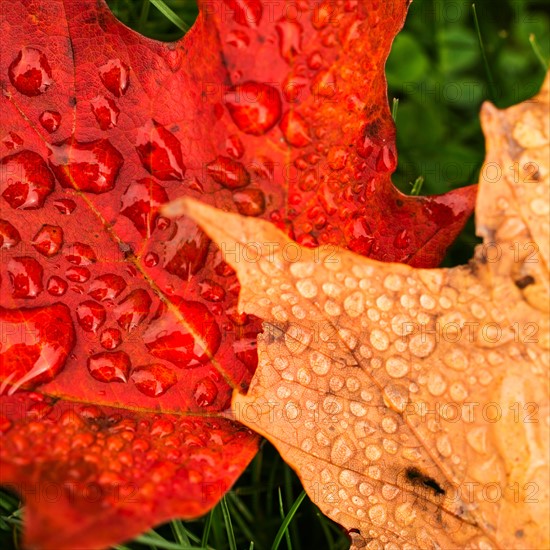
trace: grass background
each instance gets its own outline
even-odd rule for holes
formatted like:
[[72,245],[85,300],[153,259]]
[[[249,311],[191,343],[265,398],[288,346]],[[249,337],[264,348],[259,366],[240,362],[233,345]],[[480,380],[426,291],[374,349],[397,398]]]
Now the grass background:
[[[471,3],[460,0],[417,0],[412,4],[404,29],[397,37],[387,64],[388,92],[389,101],[399,100],[396,116],[399,165],[393,180],[404,193],[413,193],[413,183],[420,177],[424,179],[420,194],[441,193],[476,181],[484,155],[484,143],[478,115],[482,101],[489,100],[503,108],[531,97],[541,85],[550,51],[546,1],[510,0],[477,0],[476,5],[478,32]],[[265,442],[258,454],[232,490],[206,517],[193,521],[173,521],[115,549],[182,550],[189,548],[213,548],[218,550],[287,548],[297,550],[319,549],[344,550],[349,546],[339,526],[324,517],[303,492],[296,475],[281,459],[272,446]],[[182,36],[195,20],[197,12],[196,0],[107,0],[115,14],[125,23],[145,35],[162,40],[174,40]],[[23,510],[16,496],[0,490],[0,549],[19,549]],[[444,265],[456,265],[467,261],[477,240],[471,220],[447,256]],[[293,520],[285,527],[283,518]]]

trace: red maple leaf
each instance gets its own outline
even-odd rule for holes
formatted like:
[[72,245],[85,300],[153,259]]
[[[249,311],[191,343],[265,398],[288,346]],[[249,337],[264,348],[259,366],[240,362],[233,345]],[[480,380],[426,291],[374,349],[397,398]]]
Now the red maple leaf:
[[[233,388],[246,388],[256,364],[255,338],[261,321],[237,312],[238,281],[204,233],[189,219],[169,220],[158,214],[160,204],[188,194],[221,208],[270,219],[305,246],[340,244],[375,258],[435,267],[471,212],[475,190],[470,187],[439,197],[417,198],[402,196],[389,181],[396,164],[394,129],[388,108],[383,66],[392,41],[403,22],[408,2],[299,2],[290,5],[254,0],[202,2],[198,20],[181,42],[166,44],[144,38],[117,22],[102,0],[63,0],[2,2],[0,78],[3,93],[0,150],[2,284],[0,376],[1,481],[20,493],[27,503],[27,543],[33,547],[96,548],[127,539],[155,524],[174,517],[197,517],[211,508],[241,473],[257,449],[257,436],[222,416]],[[254,250],[235,250],[247,262]]]

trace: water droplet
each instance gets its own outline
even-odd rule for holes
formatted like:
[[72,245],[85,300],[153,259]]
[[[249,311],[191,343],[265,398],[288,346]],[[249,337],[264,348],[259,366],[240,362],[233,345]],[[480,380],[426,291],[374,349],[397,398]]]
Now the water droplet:
[[228,157],[222,156],[218,156],[215,160],[206,165],[207,173],[218,183],[229,189],[235,189],[246,186],[250,183],[250,175],[242,164]]
[[119,346],[122,342],[122,336],[120,330],[113,328],[109,328],[102,331],[99,339],[100,343],[103,348],[108,350],[112,350]]
[[198,382],[195,387],[193,394],[194,398],[196,402],[200,407],[204,407],[212,405],[215,401],[218,394],[218,389],[215,383],[209,378],[205,377]]
[[237,159],[242,157],[244,153],[244,147],[241,141],[237,135],[234,134],[229,136],[226,140],[226,150],[229,155],[234,158]]
[[144,264],[148,267],[152,267],[157,266],[160,260],[159,255],[154,252],[150,252],[145,255],[144,260]]
[[236,356],[247,368],[252,373],[254,372],[258,363],[257,342],[257,332],[246,332],[242,337],[236,340],[233,344],[233,348]]
[[143,238],[149,237],[152,233],[155,227],[158,216],[158,208],[168,201],[168,195],[163,187],[150,178],[145,178],[129,185],[121,198],[121,209],[120,214],[130,219]]
[[127,91],[129,84],[129,67],[119,59],[111,59],[99,68],[99,75],[104,85],[111,93],[117,97],[121,97]]
[[225,4],[233,11],[233,18],[238,24],[252,28],[256,28],[260,24],[263,9],[260,0],[224,0]]
[[258,216],[264,213],[265,209],[265,197],[263,192],[258,189],[244,189],[233,193],[233,200],[240,214],[247,216]]
[[338,147],[332,147],[329,151],[327,157],[327,162],[331,169],[336,170],[341,170],[345,166],[348,155],[348,152],[342,148]]
[[47,257],[51,257],[57,254],[60,250],[63,244],[63,230],[58,226],[44,224],[33,238],[32,243],[33,247],[41,254]]
[[65,277],[72,282],[83,283],[89,280],[91,273],[89,269],[83,266],[74,266],[69,268],[65,272]]
[[163,126],[154,120],[150,120],[142,127],[137,131],[136,148],[141,162],[145,169],[158,179],[165,181],[174,180],[182,181],[186,170],[183,160],[180,142],[175,135]]
[[105,274],[97,277],[91,284],[88,293],[93,299],[99,301],[112,300],[119,296],[125,289],[127,285],[123,278],[115,274]]
[[180,368],[187,368],[196,367],[207,362],[217,351],[221,342],[221,334],[214,317],[202,303],[181,300],[177,301],[173,296],[173,302],[178,308],[181,315],[185,321],[179,320],[170,312],[153,321],[144,334],[143,339],[146,346],[154,356],[170,362]]
[[366,220],[362,217],[354,217],[347,225],[345,229],[346,240],[349,248],[355,252],[365,256],[369,256],[375,244],[375,238],[371,229]]
[[56,131],[59,127],[61,122],[61,116],[60,112],[47,110],[40,114],[39,121],[42,126],[48,133],[52,133]]
[[60,277],[54,275],[48,280],[47,285],[47,290],[51,295],[56,296],[61,296],[65,294],[68,288],[68,284],[65,280]]
[[9,66],[8,73],[11,82],[16,89],[21,93],[28,96],[37,96],[44,93],[53,82],[51,69],[46,57],[40,50],[30,47],[24,47]]
[[36,259],[27,256],[11,258],[8,263],[7,270],[12,286],[12,297],[17,298],[30,299],[35,298],[43,291],[43,268]]
[[50,306],[34,308],[21,308],[12,310],[0,307],[0,325],[9,326],[13,330],[6,330],[3,336],[0,358],[2,369],[0,373],[0,379],[9,380],[12,387],[11,393],[21,386],[26,387],[50,381],[62,370],[75,342],[75,334],[69,308],[63,304],[57,303]]
[[226,43],[238,49],[243,49],[249,46],[250,41],[248,35],[243,31],[238,29],[229,32],[226,39]]
[[137,367],[132,371],[131,379],[134,383],[139,391],[144,394],[151,397],[157,397],[166,393],[177,381],[175,373],[167,367],[161,364],[151,364]]
[[152,301],[148,293],[143,289],[137,289],[129,293],[127,297],[122,300],[114,310],[114,315],[120,327],[130,332],[140,325],[150,312]]
[[313,27],[317,30],[320,30],[326,27],[331,21],[331,19],[335,10],[335,6],[332,5],[332,2],[324,1],[325,2],[315,4],[315,6],[313,10],[311,19]]
[[150,433],[152,436],[163,437],[167,436],[173,433],[175,429],[174,423],[167,419],[159,419],[154,421],[151,427]]
[[306,123],[302,116],[294,111],[289,111],[284,114],[280,123],[280,127],[287,142],[296,147],[303,147],[309,144],[311,140],[309,137]]
[[68,215],[72,213],[76,209],[76,204],[73,200],[69,199],[58,199],[53,202],[53,204],[56,208],[61,214]]
[[410,238],[407,229],[402,229],[396,236],[394,240],[394,246],[399,249],[406,249],[410,244]]
[[396,167],[397,163],[395,154],[389,146],[385,145],[381,147],[381,148],[378,154],[376,162],[376,171],[381,173],[390,172],[394,171]]
[[120,111],[113,99],[102,96],[98,96],[93,99],[90,102],[91,109],[99,125],[102,130],[107,130],[116,126],[120,112]]
[[281,100],[279,92],[273,87],[266,84],[250,81],[233,87],[225,93],[224,100],[231,117],[239,129],[248,134],[259,136],[264,134],[272,128],[278,121],[281,115]]
[[96,254],[90,246],[80,242],[76,242],[66,246],[64,250],[64,256],[67,261],[75,265],[83,265],[81,266],[89,265],[96,262],[97,260]]
[[207,279],[199,283],[199,288],[200,296],[204,299],[208,301],[215,302],[220,302],[224,300],[226,295],[225,291],[222,286],[210,279]]
[[104,324],[106,317],[106,312],[103,306],[92,300],[86,300],[78,305],[76,309],[76,316],[79,324],[86,332],[96,332],[98,328]]
[[127,382],[129,373],[131,368],[131,362],[129,356],[125,353],[120,351],[118,352],[102,352],[95,354],[88,358],[88,362],[87,366],[90,373],[95,379],[104,382]]
[[41,156],[27,149],[3,158],[0,162],[0,187],[2,191],[2,195],[8,204],[14,209],[35,209],[43,207],[46,197],[54,190],[54,178]]
[[49,162],[51,168],[62,187],[98,194],[104,193],[113,189],[118,175],[124,161],[120,152],[106,138],[87,142],[80,142],[73,138],[68,139],[58,143],[50,145]]
[[312,70],[317,70],[321,68],[323,61],[322,54],[317,50],[310,53],[307,59],[307,63],[308,67]]
[[189,280],[192,275],[196,275],[204,266],[207,258],[210,242],[210,240],[204,232],[191,220],[186,218],[176,220],[177,229],[176,233],[172,239],[165,243],[165,258],[167,258],[164,267],[167,271],[185,281]]
[[0,249],[9,249],[15,247],[21,240],[20,234],[17,230],[11,223],[6,220],[0,219]]
[[276,23],[276,30],[278,34],[280,52],[282,57],[289,63],[301,52],[301,41],[303,30],[302,25],[296,21],[283,18]]
[[24,141],[19,135],[14,132],[10,131],[7,137],[2,140],[4,144],[9,150],[13,150],[18,149],[23,145]]

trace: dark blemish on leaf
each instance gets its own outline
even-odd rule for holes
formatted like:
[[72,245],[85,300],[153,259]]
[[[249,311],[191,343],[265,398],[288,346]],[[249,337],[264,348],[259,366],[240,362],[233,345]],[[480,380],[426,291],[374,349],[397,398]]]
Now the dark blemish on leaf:
[[398,207],[402,207],[404,203],[403,202],[402,200],[398,199],[396,201],[396,206]]
[[432,478],[423,474],[419,469],[413,467],[407,469],[405,473],[407,480],[415,486],[422,487],[432,490],[436,495],[445,495],[445,490]]
[[530,275],[527,275],[515,281],[515,285],[520,289],[523,289],[532,284],[535,283],[535,279]]
[[524,531],[522,529],[518,529],[515,533],[515,536],[518,538],[523,538],[524,534]]
[[76,97],[72,96],[68,99],[68,103],[70,107],[75,107],[77,102]]

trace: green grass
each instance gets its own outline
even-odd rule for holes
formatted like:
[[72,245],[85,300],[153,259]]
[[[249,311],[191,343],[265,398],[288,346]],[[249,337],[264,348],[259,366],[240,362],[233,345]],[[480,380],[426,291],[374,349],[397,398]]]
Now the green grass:
[[[441,193],[476,181],[484,154],[484,143],[478,115],[482,101],[491,100],[501,109],[528,98],[539,89],[550,55],[548,23],[544,1],[486,0],[476,2],[477,22],[470,4],[456,1],[416,0],[412,5],[404,30],[396,39],[387,67],[389,88],[388,96],[397,126],[397,139],[400,161],[393,181],[403,191],[410,194]],[[296,476],[270,444],[264,443],[260,451],[232,490],[207,516],[194,521],[173,521],[116,548],[120,550],[177,550],[207,548],[218,550],[285,548],[289,550],[307,550],[311,548],[343,550],[349,546],[340,527],[324,517],[304,493]],[[110,0],[109,4],[118,17],[143,34],[163,40],[174,40],[182,36],[195,20],[197,9],[194,0]],[[0,491],[0,549],[19,548],[23,510],[16,496]],[[448,254],[446,266],[466,262],[476,241],[471,221]]]

